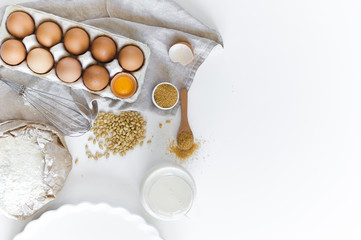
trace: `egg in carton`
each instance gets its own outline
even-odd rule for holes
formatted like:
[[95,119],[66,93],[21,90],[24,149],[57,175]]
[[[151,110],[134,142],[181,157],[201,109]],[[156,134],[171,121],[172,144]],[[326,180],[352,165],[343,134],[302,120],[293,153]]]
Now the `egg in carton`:
[[[73,88],[82,89],[101,96],[113,99],[122,100],[126,102],[134,102],[139,96],[144,79],[149,60],[150,50],[146,44],[91,26],[66,19],[41,11],[16,5],[7,6],[0,28],[0,39],[1,43],[0,54],[0,64],[6,67],[34,75],[55,83],[63,84]],[[14,12],[23,13],[18,19],[19,23],[15,20],[11,23],[15,26],[11,30],[7,21]],[[78,36],[85,33],[86,37],[78,39],[72,42],[72,36]],[[18,24],[25,25],[24,29],[18,29]],[[4,61],[8,53],[10,61]],[[42,32],[49,37],[42,37]],[[7,50],[5,45],[11,45]],[[20,31],[26,29],[28,33]],[[56,43],[53,47],[51,41]],[[26,15],[31,16],[28,20]],[[35,29],[31,29],[32,24]]]

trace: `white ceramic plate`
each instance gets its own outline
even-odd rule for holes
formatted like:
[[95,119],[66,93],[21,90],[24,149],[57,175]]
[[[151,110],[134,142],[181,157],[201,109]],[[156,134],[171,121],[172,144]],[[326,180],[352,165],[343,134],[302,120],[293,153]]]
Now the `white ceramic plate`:
[[38,219],[31,222],[25,227],[24,231],[16,236],[14,240],[75,240],[113,240],[117,239],[138,240],[162,240],[159,236],[158,231],[153,227],[147,224],[142,217],[129,213],[125,208],[114,208],[106,204],[98,204],[82,203],[78,205],[65,205],[56,210],[46,212]]

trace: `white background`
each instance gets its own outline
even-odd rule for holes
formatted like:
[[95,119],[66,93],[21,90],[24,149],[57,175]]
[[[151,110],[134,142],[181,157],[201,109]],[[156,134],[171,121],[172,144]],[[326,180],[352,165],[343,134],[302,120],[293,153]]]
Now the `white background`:
[[[348,0],[305,0],[301,1],[271,0],[234,1],[228,0],[176,0],[188,11],[208,25],[219,30],[224,39],[225,49],[215,49],[198,71],[189,94],[190,107],[189,112],[191,126],[197,138],[204,141],[196,157],[185,164],[196,180],[198,192],[197,201],[189,219],[176,222],[163,222],[155,220],[145,215],[139,203],[139,185],[144,174],[154,164],[172,160],[172,156],[167,155],[166,145],[175,135],[179,122],[179,114],[167,125],[159,130],[158,123],[167,120],[144,112],[149,124],[149,135],[155,134],[151,142],[122,158],[114,158],[95,162],[84,158],[84,146],[87,136],[79,139],[68,139],[71,153],[80,160],[74,167],[62,192],[47,209],[55,209],[66,203],[95,202],[106,202],[114,206],[123,206],[132,212],[145,216],[148,222],[158,228],[164,240],[207,239],[281,240],[298,239],[361,240],[361,13],[361,2]],[[22,230],[26,222],[17,222],[0,216],[0,239],[8,240]],[[15,1],[1,0],[2,5]]]

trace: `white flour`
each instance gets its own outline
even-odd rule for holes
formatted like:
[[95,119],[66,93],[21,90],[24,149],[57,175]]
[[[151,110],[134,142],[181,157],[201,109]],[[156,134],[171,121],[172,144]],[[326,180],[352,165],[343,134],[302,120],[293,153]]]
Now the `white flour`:
[[10,137],[0,138],[0,207],[6,212],[12,215],[22,215],[27,212],[30,207],[31,210],[35,199],[46,197],[46,187],[43,180],[44,157],[42,152],[35,139],[30,139],[26,137]]

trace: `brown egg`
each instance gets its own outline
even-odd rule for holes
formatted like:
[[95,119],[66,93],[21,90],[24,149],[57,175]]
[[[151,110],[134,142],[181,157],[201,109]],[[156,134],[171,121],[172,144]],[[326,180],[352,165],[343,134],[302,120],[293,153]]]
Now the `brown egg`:
[[17,65],[19,64],[25,59],[26,55],[26,49],[24,45],[21,41],[13,39],[9,39],[4,42],[1,46],[0,51],[0,56],[2,60],[6,63],[10,65]]
[[59,25],[53,22],[49,21],[48,22],[44,22],[39,25],[36,31],[36,37],[38,42],[42,45],[46,47],[51,47],[57,44],[61,41],[62,35],[62,31]]
[[143,64],[144,60],[144,56],[142,50],[136,46],[132,45],[127,45],[120,50],[118,58],[119,63],[123,69],[124,69],[128,71],[135,71],[139,69]]
[[121,72],[123,73],[119,73],[114,76],[111,82],[111,89],[114,95],[120,98],[128,98],[132,96],[135,92],[137,88],[137,82],[134,76],[130,75],[132,74]]
[[90,40],[88,35],[86,31],[80,28],[72,28],[66,32],[64,36],[64,46],[67,51],[75,55],[80,55],[84,53],[88,50],[90,44]]
[[47,50],[43,48],[35,48],[31,50],[30,50],[27,56],[27,64],[30,69],[34,72],[40,74],[46,73],[51,70],[54,64],[54,62],[53,55]]
[[72,57],[65,57],[58,61],[55,71],[59,79],[63,81],[63,82],[70,83],[74,82],[80,78],[82,71],[82,67],[80,61]]
[[11,13],[8,17],[6,23],[6,27],[9,33],[15,37],[19,38],[23,38],[33,33],[35,29],[35,25],[34,21],[30,15],[24,12],[20,11],[18,11]]
[[98,91],[102,90],[108,85],[109,81],[109,75],[108,71],[104,67],[97,65],[91,65],[90,67],[86,68],[84,72],[83,73],[83,82],[85,86],[89,89],[93,91]]
[[116,45],[114,41],[110,38],[106,36],[100,36],[95,39],[92,43],[91,48],[91,52],[93,56],[97,61],[102,62],[108,62],[115,58],[116,52]]

